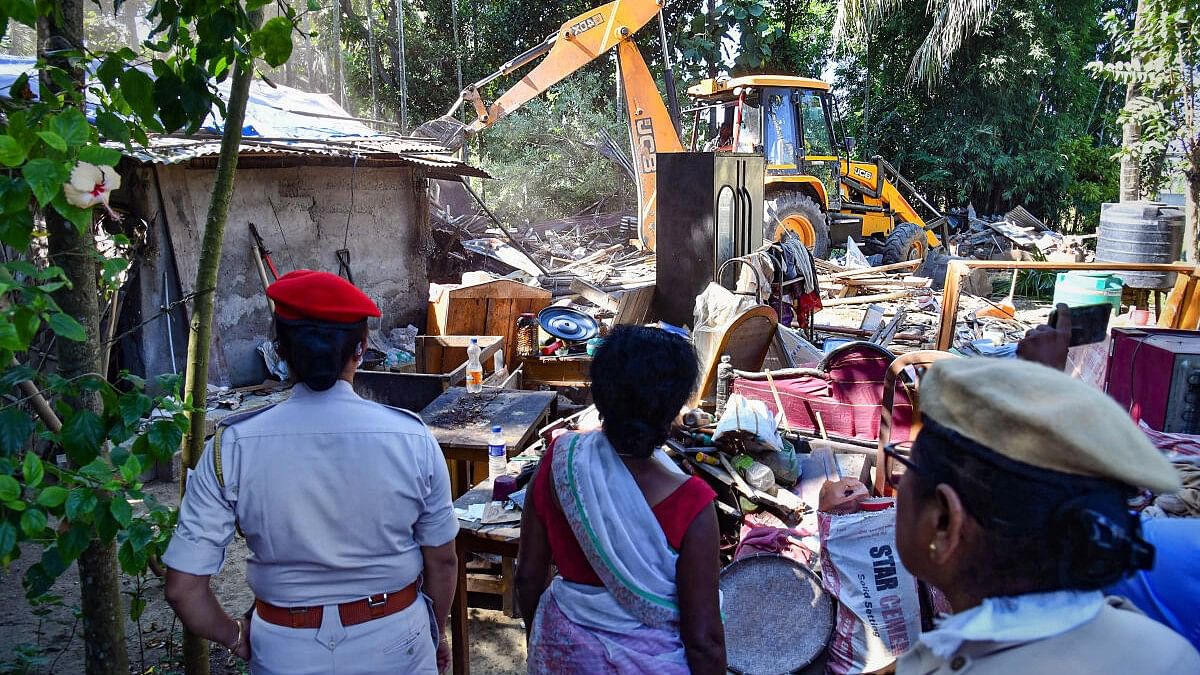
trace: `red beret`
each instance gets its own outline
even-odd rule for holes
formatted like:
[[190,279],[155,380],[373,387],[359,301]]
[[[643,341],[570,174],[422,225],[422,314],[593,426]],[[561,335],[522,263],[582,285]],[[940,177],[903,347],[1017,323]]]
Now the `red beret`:
[[295,270],[284,275],[267,287],[267,295],[275,303],[275,315],[286,320],[316,320],[343,323],[355,323],[370,317],[381,317],[381,311],[370,298],[347,280],[331,273],[311,270]]

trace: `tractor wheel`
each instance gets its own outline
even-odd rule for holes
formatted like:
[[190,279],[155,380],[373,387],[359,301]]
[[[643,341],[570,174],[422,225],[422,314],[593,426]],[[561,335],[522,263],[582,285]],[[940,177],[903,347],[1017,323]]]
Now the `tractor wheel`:
[[902,222],[897,225],[887,238],[884,246],[883,257],[883,264],[889,264],[913,260],[919,260],[924,258],[929,249],[925,231],[916,224]]
[[779,241],[787,230],[795,233],[816,258],[826,258],[830,250],[830,235],[827,217],[816,203],[808,196],[799,192],[785,191],[776,193],[767,199],[764,205],[764,236],[773,241]]

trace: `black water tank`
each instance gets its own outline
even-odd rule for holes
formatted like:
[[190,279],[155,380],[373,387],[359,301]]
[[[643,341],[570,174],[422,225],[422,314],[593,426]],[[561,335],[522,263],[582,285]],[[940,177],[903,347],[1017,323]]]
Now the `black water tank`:
[[[1157,202],[1137,201],[1139,202],[1103,203],[1100,218],[1096,260],[1106,262],[1152,263],[1173,263],[1180,259],[1184,231],[1185,217],[1182,209]],[[1174,285],[1175,273],[1124,272],[1118,275],[1127,287],[1143,289],[1169,289]]]

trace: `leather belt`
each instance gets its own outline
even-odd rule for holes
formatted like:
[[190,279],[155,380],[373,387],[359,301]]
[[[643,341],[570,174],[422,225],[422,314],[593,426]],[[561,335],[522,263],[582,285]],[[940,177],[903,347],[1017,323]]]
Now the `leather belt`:
[[[415,582],[409,586],[399,591],[378,594],[338,605],[338,612],[343,626],[349,626],[363,623],[397,613],[409,607],[416,599],[419,585]],[[324,607],[320,606],[300,607],[280,607],[256,598],[255,607],[258,616],[265,621],[283,627],[315,629],[321,627]]]

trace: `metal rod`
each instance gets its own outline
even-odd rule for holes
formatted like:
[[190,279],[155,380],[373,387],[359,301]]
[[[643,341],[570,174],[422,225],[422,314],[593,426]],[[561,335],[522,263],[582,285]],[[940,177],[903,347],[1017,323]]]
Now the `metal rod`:
[[178,374],[173,338],[173,329],[171,315],[171,304],[169,300],[169,291],[167,273],[165,270],[162,275],[163,282],[163,305],[161,308],[166,323],[168,344],[171,362],[172,373],[176,375]]
[[466,190],[476,201],[488,217],[499,227],[514,246],[519,250],[545,275],[550,275],[550,272],[540,262],[536,260],[524,246],[511,232],[495,215],[485,203],[481,197],[477,194],[467,181],[463,181],[463,185]]
[[665,25],[665,20],[661,7],[658,13],[658,22],[663,61],[665,86],[667,97],[668,111],[677,136],[681,138],[681,128],[679,102],[675,79],[670,58],[670,52]]

